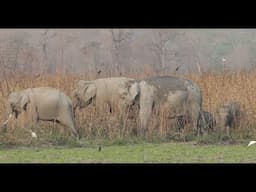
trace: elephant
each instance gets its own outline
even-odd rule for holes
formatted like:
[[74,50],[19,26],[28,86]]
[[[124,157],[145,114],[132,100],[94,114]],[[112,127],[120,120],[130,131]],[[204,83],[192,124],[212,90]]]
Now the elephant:
[[85,108],[91,104],[93,104],[96,108],[96,110],[112,113],[119,112],[123,112],[129,108],[127,107],[134,105],[136,94],[138,92],[139,86],[135,79],[124,77],[114,77],[110,78],[100,78],[92,81],[80,80],[77,83],[73,91],[74,105],[74,112],[78,108],[80,109]]
[[239,127],[241,122],[241,117],[245,115],[244,114],[241,110],[240,103],[231,101],[228,101],[217,110],[217,123],[219,127],[223,130],[223,129],[226,131],[227,135],[230,135],[230,128],[234,129],[235,128]]
[[213,131],[215,129],[216,125],[216,119],[212,113],[207,111],[203,111],[202,115],[203,113],[204,117],[204,121],[203,122],[203,118],[200,117],[199,120],[199,126],[202,127],[204,126],[208,129],[206,130]]
[[[25,112],[31,124],[31,130],[39,120],[44,121],[51,121],[59,123],[66,127],[70,128],[71,132],[74,136],[78,137],[78,133],[76,129],[72,102],[70,98],[62,92],[57,89],[49,87],[39,87],[35,88],[30,88],[10,93],[7,100],[7,113],[10,117],[2,124],[7,125],[9,121],[14,115],[17,119],[19,115],[23,112]],[[36,137],[35,132],[31,131],[32,137]]]
[[[204,118],[201,117],[201,113],[198,120],[198,127],[203,128],[204,128],[208,131],[213,131],[216,125],[216,120],[213,114],[207,111],[202,111],[202,114]],[[178,115],[176,119],[176,129],[179,131],[183,129],[188,122],[187,118],[183,115]]]
[[184,128],[187,123],[187,117],[186,119],[185,115],[179,115],[176,117],[176,121],[174,122],[176,122],[175,127],[176,125],[176,131],[180,131],[184,129]]
[[144,136],[148,129],[148,123],[151,116],[153,110],[159,111],[160,109],[166,111],[165,114],[168,114],[168,118],[175,119],[182,115],[190,119],[193,127],[197,132],[199,134],[207,132],[202,128],[198,129],[198,121],[199,117],[202,112],[202,96],[201,89],[195,83],[190,80],[172,76],[156,76],[137,81],[139,82],[139,89],[132,89],[137,92],[132,94],[134,98],[139,100],[139,115],[141,131]]

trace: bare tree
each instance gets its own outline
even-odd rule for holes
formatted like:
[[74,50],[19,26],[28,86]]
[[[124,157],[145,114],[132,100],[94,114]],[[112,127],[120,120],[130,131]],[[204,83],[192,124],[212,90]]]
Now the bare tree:
[[120,54],[121,56],[121,50],[131,39],[131,33],[128,31],[123,30],[125,29],[110,29],[111,37],[112,37],[113,51],[113,60],[115,64],[115,68],[117,73],[121,73],[121,68],[120,66],[122,62],[121,61]]
[[47,34],[49,30],[47,29],[44,31],[43,31],[41,35],[42,35],[42,39],[41,43],[42,49],[42,61],[40,63],[40,72],[44,73],[45,71],[46,73],[47,58],[47,54],[46,47],[47,41],[48,39]]
[[195,37],[190,33],[185,33],[188,40],[188,41],[192,47],[194,52],[194,55],[196,59],[196,66],[199,73],[200,74],[202,74],[202,70],[201,55],[202,55],[201,52],[201,39],[199,37]]
[[12,75],[15,73],[20,73],[20,72],[24,73],[24,64],[26,63],[21,63],[20,60],[20,55],[30,47],[27,40],[28,40],[28,34],[26,33],[21,33],[17,34],[14,34],[14,36],[10,36],[7,40],[3,40],[1,43],[0,62],[1,67],[2,71],[2,74],[1,74],[3,78],[6,78],[6,75]]
[[160,66],[161,70],[165,70],[167,67],[167,56],[176,54],[174,52],[168,49],[168,44],[169,42],[173,43],[178,35],[179,35],[178,31],[173,29],[160,29],[158,30],[154,30],[153,33],[153,40],[150,45],[150,47],[157,61],[157,62]]
[[59,55],[58,54],[59,58],[57,59],[59,67],[60,67],[60,71],[63,71],[61,72],[66,73],[67,71],[72,72],[69,70],[72,70],[74,68],[73,63],[64,62],[67,60],[65,59],[67,56],[67,51],[66,51],[72,44],[76,42],[77,38],[76,36],[63,33],[55,33],[57,38],[57,40],[59,43],[58,47],[57,47]]
[[47,46],[49,39],[57,35],[56,34],[56,33],[51,34],[53,35],[49,35],[49,29],[45,29],[41,34],[42,40],[41,38],[40,45],[42,49],[42,56],[40,64],[40,73],[44,73],[48,72],[49,68],[49,63],[47,50]]

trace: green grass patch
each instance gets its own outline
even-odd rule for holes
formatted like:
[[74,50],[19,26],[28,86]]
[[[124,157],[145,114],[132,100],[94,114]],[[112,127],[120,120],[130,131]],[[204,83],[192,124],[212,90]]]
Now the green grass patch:
[[0,163],[256,163],[256,150],[255,146],[247,147],[247,143],[232,145],[199,145],[193,142],[181,143],[161,143],[157,144],[143,143],[138,144],[114,145],[107,145],[101,144],[101,151],[98,150],[98,143],[83,143],[83,147],[66,147],[62,146],[54,147],[27,147],[5,148],[0,148]]

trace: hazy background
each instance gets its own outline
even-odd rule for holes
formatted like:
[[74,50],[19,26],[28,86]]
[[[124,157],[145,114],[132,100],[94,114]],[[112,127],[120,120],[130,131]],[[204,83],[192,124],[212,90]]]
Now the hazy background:
[[253,70],[256,66],[256,29],[0,29],[0,79],[9,77],[13,73],[27,74],[50,73],[99,73],[105,75],[117,74],[122,75],[128,73],[138,73],[142,71],[149,70],[159,73],[170,74],[174,73],[177,68],[177,73],[200,73],[209,71],[220,72],[227,70]]

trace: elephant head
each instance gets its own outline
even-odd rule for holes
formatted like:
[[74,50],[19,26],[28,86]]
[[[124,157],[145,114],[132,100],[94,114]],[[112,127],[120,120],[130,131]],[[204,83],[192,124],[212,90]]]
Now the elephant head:
[[7,103],[7,110],[8,114],[15,114],[15,116],[17,119],[19,115],[22,111],[26,111],[27,109],[28,104],[30,101],[30,99],[28,93],[23,91],[19,91],[21,92],[14,92],[9,95]]
[[121,97],[124,100],[125,104],[125,105],[130,106],[134,105],[138,100],[138,98],[140,91],[139,83],[135,81],[133,81],[129,83],[127,87],[127,92],[122,94]]
[[24,91],[20,91],[18,92],[14,92],[12,93],[8,96],[7,105],[6,115],[8,115],[8,119],[3,123],[3,125],[7,125],[9,120],[11,119],[14,114],[15,118],[18,118],[19,114],[23,111],[26,111],[29,103],[30,103],[30,98],[28,92]]
[[75,110],[78,106],[79,108],[80,109],[86,107],[93,102],[93,101],[96,97],[97,88],[93,82],[94,81],[88,81],[80,80],[77,84],[77,86],[73,93],[74,100],[74,106]]

